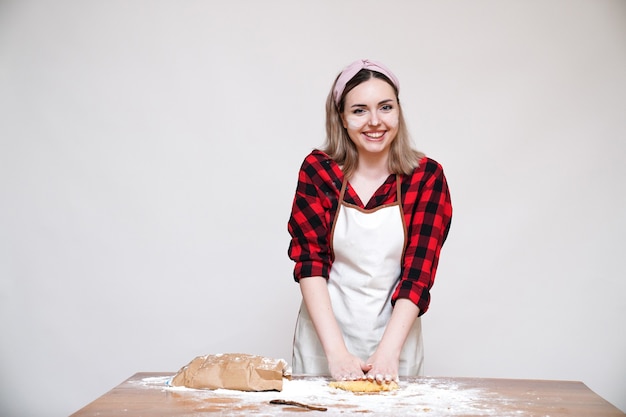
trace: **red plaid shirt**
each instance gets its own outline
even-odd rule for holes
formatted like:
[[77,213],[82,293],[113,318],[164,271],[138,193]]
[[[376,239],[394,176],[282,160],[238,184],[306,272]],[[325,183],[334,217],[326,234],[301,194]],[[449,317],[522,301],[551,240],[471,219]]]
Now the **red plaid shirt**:
[[[402,206],[407,232],[407,241],[402,260],[400,279],[392,297],[392,305],[399,298],[408,298],[420,308],[420,316],[427,311],[430,301],[430,289],[433,285],[441,248],[449,231],[452,213],[450,196],[442,167],[435,161],[425,157],[411,175],[401,175]],[[333,260],[333,256],[329,239],[338,205],[338,200],[343,179],[343,173],[337,163],[321,151],[315,150],[305,158],[300,171],[288,229],[292,237],[288,252],[291,259],[295,261],[294,276],[296,281],[304,277],[321,276],[328,279]],[[396,202],[396,175],[390,175],[365,207],[351,186],[345,191],[344,202],[367,209]]]

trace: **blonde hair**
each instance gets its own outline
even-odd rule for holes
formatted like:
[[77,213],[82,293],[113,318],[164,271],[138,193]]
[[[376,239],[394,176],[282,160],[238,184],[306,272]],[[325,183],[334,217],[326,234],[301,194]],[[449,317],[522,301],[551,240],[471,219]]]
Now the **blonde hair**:
[[366,69],[362,69],[347,83],[338,105],[335,102],[333,91],[338,78],[334,82],[326,101],[326,140],[321,150],[327,154],[341,166],[345,176],[349,179],[358,166],[358,152],[342,123],[341,114],[344,109],[345,98],[348,92],[360,84],[372,78],[381,79],[391,85],[394,90],[398,102],[399,114],[398,132],[390,147],[388,163],[390,172],[394,174],[410,174],[418,165],[424,154],[416,150],[412,147],[410,138],[400,103],[396,86],[384,75],[378,72]]

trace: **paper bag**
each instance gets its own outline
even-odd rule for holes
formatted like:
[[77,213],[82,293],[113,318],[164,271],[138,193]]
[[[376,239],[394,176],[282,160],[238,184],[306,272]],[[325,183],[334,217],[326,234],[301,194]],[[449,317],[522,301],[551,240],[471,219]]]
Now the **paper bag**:
[[279,359],[273,359],[255,355],[229,353],[231,354],[220,354],[199,356],[180,369],[170,382],[171,386],[183,386],[198,389],[217,389],[221,388],[245,391],[268,391],[272,390],[281,391],[283,384],[283,377],[289,377],[290,373],[286,361]]

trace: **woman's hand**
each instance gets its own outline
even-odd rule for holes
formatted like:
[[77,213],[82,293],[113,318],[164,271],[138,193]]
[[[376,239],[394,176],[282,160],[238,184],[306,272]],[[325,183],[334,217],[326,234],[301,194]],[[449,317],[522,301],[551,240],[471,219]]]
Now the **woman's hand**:
[[398,299],[393,310],[391,317],[380,342],[373,355],[368,359],[367,363],[371,365],[371,369],[367,373],[367,378],[371,380],[375,380],[380,383],[387,382],[398,381],[399,360],[402,349],[407,336],[412,326],[419,314],[419,308],[409,300],[405,299]]
[[367,379],[381,383],[389,383],[393,381],[398,382],[398,378],[399,358],[395,357],[391,355],[378,350],[368,359],[367,363],[369,364],[370,368],[366,375]]
[[365,375],[371,368],[371,366],[362,361],[362,360],[346,351],[346,352],[340,354],[327,357],[329,369],[332,379],[337,381],[348,380],[363,380],[367,376]]

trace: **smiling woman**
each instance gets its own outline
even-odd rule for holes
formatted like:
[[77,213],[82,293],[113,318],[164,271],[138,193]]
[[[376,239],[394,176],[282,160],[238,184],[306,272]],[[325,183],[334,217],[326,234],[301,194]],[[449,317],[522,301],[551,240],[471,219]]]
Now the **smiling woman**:
[[[326,145],[324,101],[339,71],[356,58],[378,57],[400,78],[398,133],[389,150],[390,168],[396,157],[414,160],[412,151],[394,153],[403,138],[403,117],[417,148],[443,165],[454,202],[454,226],[444,245],[429,308],[422,320],[427,375],[581,381],[626,412],[626,332],[616,331],[626,316],[624,262],[626,239],[626,99],[626,0],[462,1],[394,1],[392,26],[364,0],[273,1],[0,1],[0,322],[1,416],[68,416],[135,372],[176,369],[195,355],[234,351],[290,359],[300,288],[288,279],[294,265],[285,253],[291,237],[282,235],[290,215],[300,164],[314,146],[326,152],[311,155],[302,171],[294,220],[293,257],[297,258],[298,276],[320,273],[320,264],[338,269],[340,244],[335,244],[335,263],[330,264],[329,234],[343,177],[351,167]],[[417,186],[411,166],[401,178],[407,240],[421,232],[408,219]],[[335,104],[330,101],[337,137],[344,152],[354,152]],[[393,173],[367,210],[396,199]],[[361,77],[383,79],[383,69],[369,73],[360,60],[353,75],[343,71],[351,84]],[[412,276],[406,257],[431,255],[407,241],[402,266]],[[419,162],[425,179],[437,177],[435,163]],[[359,203],[350,178],[343,201]],[[364,258],[382,257],[383,239]],[[371,223],[382,220],[370,213],[356,218]],[[313,227],[300,225],[308,215]]]
[[324,150],[315,150],[306,158],[301,168],[289,226],[292,239],[288,255],[295,261],[294,278],[299,282],[303,298],[294,338],[293,366],[295,374],[328,375],[337,380],[375,380],[380,384],[391,384],[401,376],[421,375],[423,355],[420,316],[427,311],[440,251],[449,231],[452,209],[446,179],[439,164],[411,147],[398,96],[399,82],[390,70],[380,63],[359,59],[339,74],[327,99],[327,138]]

